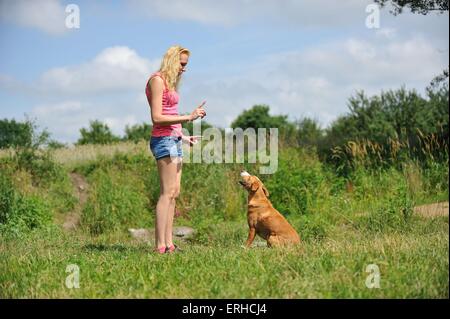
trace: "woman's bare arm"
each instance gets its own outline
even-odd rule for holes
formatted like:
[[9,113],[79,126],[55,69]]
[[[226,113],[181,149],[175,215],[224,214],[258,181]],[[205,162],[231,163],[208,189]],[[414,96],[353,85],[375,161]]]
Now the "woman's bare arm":
[[193,115],[184,115],[180,116],[172,115],[162,115],[162,100],[163,94],[164,84],[162,79],[158,77],[153,77],[150,82],[151,96],[151,114],[153,125],[157,124],[158,125],[167,126],[172,124],[176,124],[190,121],[195,119]]

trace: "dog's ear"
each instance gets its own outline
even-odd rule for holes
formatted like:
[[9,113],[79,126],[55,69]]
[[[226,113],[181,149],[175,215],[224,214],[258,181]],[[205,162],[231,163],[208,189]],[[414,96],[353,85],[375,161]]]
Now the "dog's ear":
[[262,186],[263,192],[265,193],[266,197],[269,197],[269,193],[267,189],[263,184]]
[[261,187],[262,183],[259,179],[258,177],[254,176],[252,176],[253,181],[251,185],[251,189],[254,193],[256,191]]
[[252,184],[251,185],[251,191],[255,192],[256,191],[257,191],[260,186],[260,182],[258,180],[254,180]]

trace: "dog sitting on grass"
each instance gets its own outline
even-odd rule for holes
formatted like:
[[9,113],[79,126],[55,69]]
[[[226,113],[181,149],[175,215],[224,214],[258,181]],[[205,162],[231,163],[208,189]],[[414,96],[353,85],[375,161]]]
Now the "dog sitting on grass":
[[246,242],[246,247],[250,247],[256,235],[257,234],[267,241],[268,247],[275,247],[300,244],[300,238],[297,232],[288,222],[272,205],[268,198],[269,194],[268,190],[259,179],[258,177],[250,175],[247,171],[242,171],[240,175],[242,179],[238,182],[248,191],[248,209],[247,216],[249,228],[248,238]]

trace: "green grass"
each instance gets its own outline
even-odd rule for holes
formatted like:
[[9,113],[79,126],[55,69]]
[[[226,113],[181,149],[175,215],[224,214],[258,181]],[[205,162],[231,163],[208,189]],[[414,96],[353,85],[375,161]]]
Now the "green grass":
[[[271,249],[257,245],[249,249],[241,248],[247,237],[246,208],[246,192],[237,184],[240,169],[244,167],[252,173],[257,172],[257,165],[238,164],[216,165],[186,164],[183,169],[182,191],[176,207],[182,216],[175,220],[175,224],[195,227],[197,234],[190,242],[181,243],[184,253],[169,255],[157,255],[152,252],[153,244],[138,243],[128,235],[127,228],[154,228],[154,210],[159,192],[158,179],[154,160],[147,153],[117,154],[83,162],[49,165],[28,163],[25,168],[8,159],[1,159],[0,207],[7,207],[9,213],[0,215],[0,298],[449,298],[449,233],[448,216],[429,218],[412,215],[412,207],[419,204],[448,199],[447,165],[434,165],[429,169],[420,169],[412,164],[406,169],[371,170],[360,168],[345,178],[336,175],[313,155],[294,149],[281,150],[278,172],[270,176],[260,176],[269,189],[271,201],[288,219],[298,231],[303,241],[300,249]],[[74,192],[67,176],[72,170],[84,176],[89,184],[89,194],[81,218],[81,225],[75,232],[67,233],[57,224],[48,221],[48,213],[63,217],[77,206]],[[380,269],[380,288],[368,289],[365,284],[367,276],[366,267],[375,263]],[[80,289],[66,288],[67,265],[76,264],[80,270]],[[31,211],[42,211],[46,214],[32,216],[36,221],[26,227],[15,227],[29,220]],[[353,182],[353,192],[348,192],[345,188],[346,179]]]
[[[280,250],[263,247],[241,248],[247,230],[243,222],[228,222],[216,225],[212,230],[209,244],[183,244],[184,253],[169,255],[155,255],[147,244],[134,242],[126,237],[115,236],[92,239],[81,234],[72,237],[57,230],[33,233],[24,241],[2,242],[0,248],[0,297],[5,298],[236,298],[448,298],[448,217],[435,220],[416,219],[413,231],[406,234],[393,233],[378,235],[368,235],[345,225],[336,226],[326,239],[318,241],[305,241],[301,250]],[[66,268],[71,263],[80,267],[80,289],[69,289],[65,286]],[[370,274],[364,271],[369,264],[377,264],[380,270],[381,280],[379,289],[370,289],[365,286],[366,277]]]

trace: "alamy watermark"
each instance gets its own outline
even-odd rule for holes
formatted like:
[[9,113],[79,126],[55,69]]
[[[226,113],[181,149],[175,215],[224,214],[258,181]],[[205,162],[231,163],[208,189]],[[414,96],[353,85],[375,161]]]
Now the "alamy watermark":
[[71,264],[66,267],[66,273],[70,274],[66,277],[65,284],[68,289],[71,289],[76,288],[76,289],[80,288],[80,270],[78,265],[74,264]]
[[[276,172],[278,168],[278,128],[259,128],[256,130],[252,128],[248,128],[244,130],[241,128],[227,128],[223,131],[217,128],[208,128],[203,131],[201,129],[201,121],[193,122],[193,136],[202,136],[200,142],[195,144],[190,147],[185,147],[183,151],[183,163],[213,163],[217,164],[226,163],[242,163],[246,162],[251,164],[260,163],[259,170],[260,174],[272,174]],[[170,150],[171,157],[172,161],[177,161],[177,149],[180,145],[173,145]],[[191,135],[188,130],[182,129],[183,135],[187,136]]]
[[71,29],[79,29],[80,27],[80,10],[78,5],[74,4],[70,4],[66,6],[65,11],[67,15],[65,20],[65,24],[66,28]]
[[369,14],[366,18],[365,23],[366,27],[370,29],[379,29],[380,27],[380,8],[378,4],[370,4],[366,6],[366,13],[370,13]]
[[378,265],[374,264],[370,264],[366,266],[365,272],[370,274],[366,277],[365,283],[366,287],[370,289],[376,288],[380,288],[380,271]]

